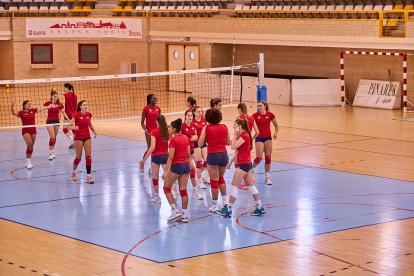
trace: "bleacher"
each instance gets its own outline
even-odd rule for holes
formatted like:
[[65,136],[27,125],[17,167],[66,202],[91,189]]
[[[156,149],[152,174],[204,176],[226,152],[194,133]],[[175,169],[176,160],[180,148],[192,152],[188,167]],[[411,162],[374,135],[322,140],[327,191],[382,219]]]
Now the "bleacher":
[[[106,11],[108,15],[121,16],[163,16],[196,17],[210,17],[214,16],[244,18],[275,18],[298,19],[379,19],[379,12],[398,11],[405,12],[413,9],[413,3],[409,0],[402,2],[394,2],[373,0],[368,3],[366,1],[334,0],[317,1],[313,0],[280,0],[1,0],[0,5],[0,15],[7,16],[13,13],[16,16],[41,16],[53,14],[85,15],[96,14],[100,11]],[[395,27],[400,19],[388,18],[385,27]]]

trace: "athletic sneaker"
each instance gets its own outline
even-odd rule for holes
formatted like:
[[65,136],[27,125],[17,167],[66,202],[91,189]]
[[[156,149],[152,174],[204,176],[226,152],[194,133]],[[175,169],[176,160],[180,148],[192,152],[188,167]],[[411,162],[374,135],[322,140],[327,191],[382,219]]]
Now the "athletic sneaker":
[[262,215],[266,213],[263,207],[259,208],[260,207],[256,207],[256,208],[250,215],[254,216],[258,216]]
[[171,213],[170,217],[166,220],[168,221],[172,221],[179,218],[180,216],[181,218],[181,213],[177,210],[172,210]]
[[181,216],[181,220],[179,220],[183,223],[187,223],[189,221],[189,217],[186,215],[182,214]]
[[74,143],[72,142],[68,148],[70,149],[74,149]]
[[76,181],[77,179],[77,177],[76,172],[72,172],[71,175],[71,181]]
[[148,170],[148,175],[152,175],[152,173],[151,166]]
[[203,196],[200,192],[197,187],[194,189],[194,192],[193,197],[198,200],[202,200],[203,198]]
[[55,157],[54,154],[50,153],[52,154],[49,154],[48,160],[52,161]]
[[229,208],[227,208],[227,214],[226,212],[223,216],[226,218],[231,218],[232,214],[232,210]]
[[216,213],[217,214],[222,215],[220,216],[224,216],[228,213],[229,209],[228,211],[228,206],[226,205],[223,206],[221,210],[217,210]]
[[26,165],[26,169],[30,170],[31,168],[32,170],[33,166],[30,162],[27,162]]
[[207,187],[203,182],[201,179],[199,180],[197,180],[197,187],[201,189],[206,189]]
[[209,209],[210,212],[215,213],[220,210],[219,206],[217,205],[212,205]]
[[150,198],[149,202],[150,200],[150,204],[151,203],[161,204],[161,198],[158,196],[152,196],[154,197]]
[[268,185],[272,185],[272,182],[269,177],[265,177],[265,181],[264,184]]
[[91,176],[87,176],[86,183],[89,184],[94,184],[94,181],[92,177]]

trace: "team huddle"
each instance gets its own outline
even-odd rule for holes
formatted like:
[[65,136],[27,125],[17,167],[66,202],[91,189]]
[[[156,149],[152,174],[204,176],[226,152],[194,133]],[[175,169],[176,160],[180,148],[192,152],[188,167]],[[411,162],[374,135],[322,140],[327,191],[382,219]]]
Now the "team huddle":
[[[203,114],[201,107],[197,106],[196,100],[192,97],[187,98],[187,109],[184,114],[184,121],[180,117],[168,124],[157,103],[157,98],[155,94],[149,94],[142,114],[141,125],[145,132],[148,149],[140,162],[140,170],[143,174],[146,160],[151,156],[151,166],[147,173],[152,174],[154,194],[149,202],[161,204],[159,184],[161,165],[164,173],[161,177],[164,181],[163,191],[171,207],[171,214],[167,221],[179,219],[183,222],[189,222],[187,182],[190,177],[193,189],[193,198],[198,199],[204,199],[199,190],[207,188],[204,182],[210,183],[213,204],[208,210],[225,217],[231,217],[233,206],[237,198],[239,187],[251,191],[257,206],[251,215],[259,216],[265,213],[253,175],[253,170],[261,161],[264,152],[265,156],[265,184],[271,185],[270,174],[272,143],[272,137],[270,127],[272,122],[275,128],[274,139],[276,139],[279,127],[273,113],[269,112],[267,102],[258,102],[258,111],[250,117],[247,113],[247,107],[243,102],[238,105],[239,116],[235,120],[233,127],[234,134],[231,140],[227,126],[221,123],[222,119],[221,107],[223,102],[217,98],[211,99],[210,108]],[[236,167],[231,186],[230,197],[227,196],[226,185],[224,178],[225,171],[234,161]],[[174,185],[178,187],[181,198],[181,210],[177,207],[176,200],[173,195]],[[254,140],[256,145],[256,158],[251,163],[251,152]],[[235,151],[233,159],[229,160],[226,145]],[[219,193],[222,198],[222,206],[218,205]],[[252,137],[252,129],[255,133]],[[203,171],[205,175],[202,179]]]
[[[200,189],[206,189],[206,183],[211,186],[212,205],[208,211],[230,218],[240,188],[247,190],[252,194],[257,206],[251,215],[259,216],[265,213],[253,175],[255,168],[265,155],[265,179],[264,184],[271,185],[270,175],[272,144],[271,123],[276,128],[272,138],[276,139],[279,128],[274,114],[270,112],[266,102],[258,102],[257,112],[249,117],[246,104],[240,103],[237,107],[239,114],[233,125],[233,135],[231,139],[227,126],[222,123],[222,101],[217,98],[211,99],[210,108],[204,112],[192,96],[187,99],[188,108],[184,114],[184,119],[178,118],[168,124],[157,103],[157,96],[150,93],[147,97],[147,103],[142,112],[141,126],[145,132],[147,150],[139,164],[141,173],[143,173],[146,160],[151,156],[151,165],[148,171],[151,175],[154,194],[150,199],[150,203],[161,204],[159,178],[163,179],[163,191],[171,207],[171,214],[167,221],[179,220],[184,223],[189,221],[187,184],[190,177],[194,198],[199,200],[204,199]],[[90,184],[94,183],[91,173],[92,158],[90,129],[96,137],[96,132],[92,124],[92,115],[88,110],[88,104],[85,100],[78,102],[72,85],[67,82],[64,86],[64,103],[60,102],[57,92],[51,90],[51,99],[40,108],[33,108],[29,100],[23,101],[23,109],[17,112],[13,103],[11,107],[12,114],[20,118],[24,127],[22,133],[26,146],[26,169],[32,169],[31,158],[36,137],[35,114],[47,110],[48,114],[46,123],[49,136],[49,160],[55,160],[54,149],[59,128],[59,118],[61,114],[67,123],[63,131],[69,140],[70,148],[74,148],[76,153],[71,174],[71,181],[77,181],[76,169],[80,162],[83,150],[86,156],[86,168],[87,174],[86,183]],[[225,172],[233,163],[236,167],[230,189],[230,195],[228,198],[224,176]],[[233,159],[229,160],[226,145],[234,151]],[[251,163],[251,152],[255,142],[256,158]],[[181,209],[176,205],[176,197],[179,193],[181,200]],[[219,194],[223,200],[219,206]],[[160,167],[164,168],[160,176]]]

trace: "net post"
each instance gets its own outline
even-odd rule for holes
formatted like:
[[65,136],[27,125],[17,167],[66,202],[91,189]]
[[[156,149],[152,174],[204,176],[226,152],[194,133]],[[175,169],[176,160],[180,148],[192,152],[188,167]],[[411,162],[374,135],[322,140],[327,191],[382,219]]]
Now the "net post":
[[341,106],[344,107],[345,107],[346,103],[345,98],[345,89],[344,72],[344,56],[345,52],[344,51],[340,51],[340,76],[341,94]]
[[235,57],[235,52],[236,40],[234,35],[233,47],[232,60],[231,75],[230,92],[230,104],[234,103],[233,102],[233,98],[234,82],[234,75]]
[[262,101],[267,101],[267,88],[264,84],[264,53],[259,53],[259,59],[258,66],[259,70],[258,79],[259,84],[258,85],[256,88],[257,88],[257,102]]
[[259,80],[259,87],[262,87],[264,84],[264,53],[259,53],[259,76],[258,74]]
[[406,113],[408,109],[408,105],[407,88],[407,54],[404,54],[403,57],[403,113]]

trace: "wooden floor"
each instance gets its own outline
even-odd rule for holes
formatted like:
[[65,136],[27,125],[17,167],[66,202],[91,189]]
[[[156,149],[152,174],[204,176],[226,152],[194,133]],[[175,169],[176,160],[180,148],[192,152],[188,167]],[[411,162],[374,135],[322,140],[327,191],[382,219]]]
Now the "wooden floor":
[[[263,245],[159,264],[129,255],[124,272],[129,275],[167,275],[173,273],[180,275],[215,275],[220,274],[245,275],[414,275],[414,218],[407,219],[299,239]],[[399,111],[378,110],[358,108],[320,107],[303,107],[271,106],[271,111],[275,113],[280,126],[278,139],[273,148],[273,160],[278,161],[347,172],[404,180],[414,182],[414,122],[401,121],[403,114]],[[121,267],[125,254],[4,220],[0,220],[0,275],[122,275]],[[99,134],[132,139],[143,139],[143,133],[140,129],[138,120],[106,123],[97,123],[96,127]],[[229,126],[236,115],[236,111],[228,108],[224,110],[224,117]]]

